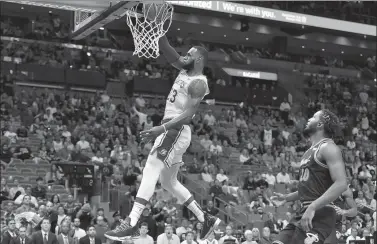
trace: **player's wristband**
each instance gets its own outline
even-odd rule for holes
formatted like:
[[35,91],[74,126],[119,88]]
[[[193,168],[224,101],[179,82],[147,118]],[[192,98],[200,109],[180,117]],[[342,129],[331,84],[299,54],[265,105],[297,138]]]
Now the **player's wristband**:
[[167,131],[165,125],[163,123],[162,127],[164,128],[164,132],[166,132]]

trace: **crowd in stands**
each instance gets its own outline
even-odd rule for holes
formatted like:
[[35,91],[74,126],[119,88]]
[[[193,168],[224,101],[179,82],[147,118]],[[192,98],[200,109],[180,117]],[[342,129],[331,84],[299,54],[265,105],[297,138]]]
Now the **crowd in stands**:
[[[136,70],[135,65],[128,61],[114,56],[111,52],[103,53],[88,50],[84,48],[80,50],[72,47],[67,48],[59,44],[50,43],[42,46],[31,42],[27,45],[13,41],[3,45],[2,52],[2,56],[13,55],[20,57],[22,62],[36,62],[45,65],[70,67],[74,68],[97,69],[105,70],[110,77],[119,78],[119,71],[123,72],[125,69]],[[281,60],[295,62],[305,64],[313,64],[322,66],[355,69],[367,68],[375,74],[376,56],[366,57],[365,62],[357,62],[354,60],[343,60],[329,55],[325,56],[323,54],[319,55],[315,52],[310,56],[276,52],[270,48],[260,48],[246,47],[242,45],[230,45],[218,44],[214,45],[210,43],[194,41],[188,38],[175,37],[170,39],[175,46],[191,46],[195,44],[205,45],[210,50],[216,51],[223,50],[232,58],[241,59],[254,58],[261,58]],[[40,17],[33,21],[31,27],[23,18],[2,16],[1,21],[1,33],[3,36],[16,37],[21,37],[36,40],[54,41],[56,40],[68,42],[69,25],[63,22],[57,15],[50,14],[45,18]],[[82,41],[76,41],[76,43],[85,46],[101,46],[109,48],[114,48],[118,46],[111,42],[104,42],[105,46],[99,42],[96,33]],[[164,69],[164,67],[154,67],[154,72],[158,73],[164,77],[170,77],[170,69]],[[132,42],[126,42],[126,44],[120,44],[123,50],[134,50]],[[146,72],[140,72],[142,75]],[[159,78],[158,74],[155,78]]]
[[[374,88],[363,84],[356,84],[347,79],[322,75],[310,75],[306,91],[309,99],[307,106],[301,106],[299,112],[291,110],[293,105],[287,99],[273,108],[261,108],[245,104],[229,107],[212,106],[198,112],[192,122],[193,142],[188,151],[188,156],[181,173],[187,184],[193,176],[208,197],[203,201],[205,211],[221,217],[227,225],[219,228],[208,240],[212,243],[224,244],[230,239],[269,244],[286,225],[299,206],[298,201],[282,206],[271,198],[273,191],[287,193],[295,190],[300,157],[309,146],[302,133],[308,117],[318,110],[328,108],[341,117],[341,130],[335,139],[343,151],[351,190],[358,206],[359,215],[354,219],[344,218],[342,229],[338,233],[339,239],[347,243],[351,239],[364,238],[376,231],[376,145],[377,141]],[[106,181],[113,190],[125,187],[127,199],[132,203],[136,195],[143,167],[152,145],[140,143],[139,132],[158,125],[162,118],[164,100],[148,99],[142,96],[127,97],[117,102],[105,92],[89,93],[13,86],[13,89],[2,89],[0,113],[1,117],[1,150],[0,157],[2,170],[1,187],[1,222],[2,244],[16,236],[35,239],[35,230],[52,231],[59,238],[70,237],[74,244],[81,244],[80,238],[99,238],[101,243],[109,243],[103,235],[107,230],[115,228],[127,212],[117,211],[108,217],[105,210],[82,199],[79,186],[68,186],[69,177],[51,162],[77,162],[95,165],[98,191]],[[116,60],[111,52],[103,53],[64,47],[59,43],[51,44],[21,41],[3,42],[2,57],[18,58],[24,62],[61,67],[100,70],[112,78],[123,80],[132,80],[134,76],[175,79],[176,70],[145,63],[137,66],[128,60]],[[172,196],[158,185],[155,194],[143,214],[140,228],[146,240],[155,240],[160,244],[159,236],[173,236],[181,243],[201,242],[198,238],[201,226],[184,207],[180,207]],[[1,22],[2,35],[42,40],[66,39],[68,27],[52,14],[48,20],[37,19],[32,34],[27,35],[9,19]],[[18,77],[1,76],[1,86]],[[259,50],[252,50],[259,57],[267,57],[279,59],[280,55],[263,56]],[[375,57],[368,61],[368,65],[375,65]],[[224,83],[214,77],[210,77],[213,82]],[[247,173],[243,173],[234,169],[238,167]],[[127,240],[123,243],[142,243]],[[35,224],[25,225],[26,220]],[[33,219],[28,219],[33,211]]]

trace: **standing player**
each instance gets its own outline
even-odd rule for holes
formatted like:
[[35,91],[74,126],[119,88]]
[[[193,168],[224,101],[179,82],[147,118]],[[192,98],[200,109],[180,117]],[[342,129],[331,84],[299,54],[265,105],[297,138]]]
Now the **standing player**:
[[130,236],[134,238],[138,237],[138,228],[137,223],[144,208],[154,193],[156,182],[160,179],[162,187],[168,191],[196,215],[198,219],[203,225],[203,229],[201,233],[201,238],[204,239],[216,228],[221,221],[216,217],[210,215],[204,212],[187,189],[177,180],[177,176],[179,169],[182,164],[182,156],[190,145],[191,139],[191,130],[188,124],[194,115],[201,101],[209,92],[206,76],[203,75],[203,70],[208,58],[208,53],[205,48],[198,46],[191,48],[185,56],[181,57],[170,45],[165,35],[159,41],[160,49],[168,61],[175,67],[180,70],[180,72],[174,83],[166,102],[165,112],[163,120],[160,126],[153,127],[151,130],[141,132],[141,137],[143,141],[147,141],[155,139],[154,145],[148,157],[143,173],[143,177],[131,213],[124,223],[114,230],[106,233],[105,236],[112,240],[120,240]]
[[357,214],[357,207],[356,203],[353,198],[353,194],[351,190],[348,188],[340,197],[333,202],[333,206],[336,211],[337,217],[336,223],[336,227],[332,232],[329,237],[325,240],[325,244],[334,244],[338,243],[338,239],[336,235],[336,232],[341,230],[343,216],[346,217],[355,217]]
[[310,139],[312,145],[305,153],[302,158],[299,175],[298,191],[286,195],[276,194],[285,201],[293,201],[300,200],[301,204],[301,208],[298,214],[291,221],[280,233],[277,240],[272,243],[279,244],[310,244],[314,243],[323,244],[325,240],[331,233],[335,227],[336,217],[336,210],[329,204],[336,200],[347,188],[346,174],[341,152],[331,138],[334,136],[339,124],[337,116],[327,110],[322,110],[315,113],[313,117],[309,119],[304,132]]

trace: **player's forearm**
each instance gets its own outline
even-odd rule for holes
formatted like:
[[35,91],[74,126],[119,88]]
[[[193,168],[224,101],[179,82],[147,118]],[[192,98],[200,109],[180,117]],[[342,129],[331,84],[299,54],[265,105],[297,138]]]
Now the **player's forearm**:
[[299,200],[299,198],[298,191],[295,191],[295,192],[287,194],[286,195],[284,200],[287,202],[289,202]]
[[170,44],[166,36],[164,36],[159,39],[159,46],[160,50],[169,63],[173,63],[179,60],[180,56],[176,51]]
[[188,124],[191,119],[195,114],[196,109],[189,109],[187,110],[178,116],[171,120],[163,124],[162,126],[164,126],[166,130],[179,128],[180,127],[185,124]]
[[354,217],[356,216],[358,212],[357,213],[357,208],[350,208],[352,209],[344,210],[344,211],[342,215],[348,217]]
[[321,196],[310,204],[310,208],[311,207],[315,210],[317,210],[329,204],[335,200],[345,191],[346,191],[348,186],[347,185],[346,179],[342,180],[335,181],[327,191]]

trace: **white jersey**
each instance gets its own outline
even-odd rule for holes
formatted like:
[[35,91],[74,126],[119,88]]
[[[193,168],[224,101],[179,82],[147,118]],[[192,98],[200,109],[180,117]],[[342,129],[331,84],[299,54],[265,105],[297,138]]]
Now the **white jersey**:
[[190,83],[194,80],[199,79],[204,81],[207,85],[207,90],[205,95],[209,94],[208,82],[206,76],[202,75],[194,76],[188,76],[185,70],[182,70],[177,77],[169,94],[166,103],[165,111],[163,119],[171,119],[176,117],[183,113],[186,109],[187,100],[189,99],[188,91],[188,87]]

